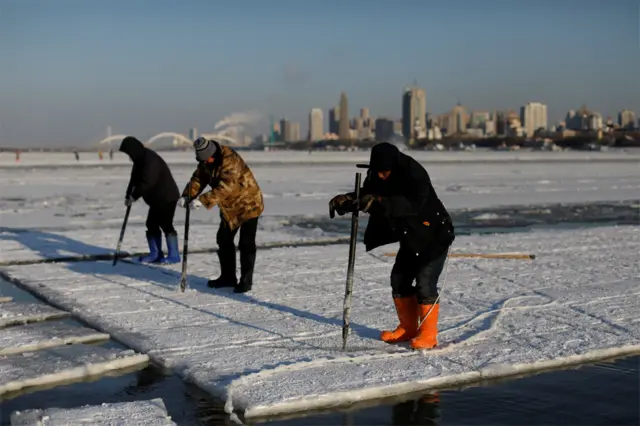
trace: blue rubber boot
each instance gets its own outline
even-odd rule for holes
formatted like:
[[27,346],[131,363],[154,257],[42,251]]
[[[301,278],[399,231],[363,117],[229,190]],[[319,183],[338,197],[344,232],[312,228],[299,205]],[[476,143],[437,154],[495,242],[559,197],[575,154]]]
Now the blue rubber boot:
[[178,242],[178,238],[177,233],[166,234],[166,239],[168,250],[168,255],[162,261],[162,263],[167,264],[179,263],[181,260],[179,252]]
[[164,257],[162,250],[162,234],[155,235],[151,234],[147,231],[146,236],[150,251],[149,255],[140,257],[138,260],[143,263],[156,263],[161,262]]

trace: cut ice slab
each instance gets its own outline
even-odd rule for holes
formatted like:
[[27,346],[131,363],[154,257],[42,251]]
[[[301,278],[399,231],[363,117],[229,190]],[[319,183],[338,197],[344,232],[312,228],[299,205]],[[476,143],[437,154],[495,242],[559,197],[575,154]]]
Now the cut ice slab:
[[126,402],[96,405],[69,409],[57,408],[27,410],[22,412],[15,412],[11,414],[11,426],[61,426],[86,424],[97,425],[111,425],[142,424],[150,426],[163,426],[176,425],[168,414],[163,399],[157,398],[150,400]]
[[0,356],[9,355],[18,353],[34,351],[75,343],[87,343],[108,340],[110,335],[97,332],[92,329],[75,324],[64,322],[43,322],[20,326],[10,327],[0,330]]
[[98,346],[87,346],[80,344],[48,349],[36,352],[31,352],[0,357],[0,395],[34,387],[44,387],[75,380],[79,380],[117,370],[146,365],[149,359],[147,355],[138,354],[130,350],[109,349]]
[[63,311],[41,303],[23,303],[7,302],[0,304],[0,328],[12,325],[44,321],[52,319],[58,319],[70,316],[68,312]]
[[257,256],[253,291],[237,296],[231,289],[209,289],[205,277],[220,272],[212,255],[189,256],[190,292],[178,293],[176,277],[167,278],[167,271],[179,271],[180,265],[149,267],[129,265],[127,271],[101,267],[99,262],[18,266],[5,267],[6,274],[29,289],[153,359],[204,390],[225,398],[227,411],[243,411],[247,418],[327,407],[486,378],[640,352],[640,321],[632,321],[640,303],[639,270],[636,253],[640,243],[639,227],[602,227],[567,231],[537,231],[525,234],[458,236],[454,248],[472,252],[518,251],[539,253],[535,261],[451,258],[440,283],[442,291],[439,326],[440,349],[423,353],[410,351],[407,344],[389,346],[379,340],[380,330],[396,327],[397,319],[388,282],[393,263],[373,256],[358,247],[351,315],[352,330],[346,352],[340,351],[345,269],[349,246],[318,246],[265,250]]
[[8,297],[0,296],[0,303],[2,303],[9,302],[13,300],[12,297]]

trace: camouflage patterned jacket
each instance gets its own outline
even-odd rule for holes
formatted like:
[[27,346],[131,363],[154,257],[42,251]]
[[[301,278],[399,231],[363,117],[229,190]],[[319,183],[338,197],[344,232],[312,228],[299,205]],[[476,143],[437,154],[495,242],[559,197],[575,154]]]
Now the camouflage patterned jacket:
[[[219,149],[213,164],[200,163],[182,193],[183,198],[188,195],[192,198],[197,197],[209,184],[211,191],[202,194],[198,198],[207,209],[211,209],[218,204],[222,215],[232,230],[235,229],[248,220],[260,216],[264,210],[263,195],[251,171],[242,158],[232,149],[226,146],[217,144]],[[190,195],[188,188],[192,185]]]

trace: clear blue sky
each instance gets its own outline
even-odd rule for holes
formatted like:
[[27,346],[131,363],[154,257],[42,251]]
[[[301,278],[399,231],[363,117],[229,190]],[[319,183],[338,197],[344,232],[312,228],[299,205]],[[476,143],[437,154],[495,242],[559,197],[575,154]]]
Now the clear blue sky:
[[639,6],[637,0],[484,0],[395,0],[321,0],[145,1],[133,0],[0,0],[0,145],[53,145],[97,142],[111,124],[114,133],[134,134],[143,139],[165,130],[186,133],[194,125],[200,132],[212,131],[215,123],[232,112],[254,111],[299,121],[306,131],[308,110],[316,106],[326,110],[338,102],[341,89],[348,93],[351,115],[356,115],[360,107],[369,107],[373,116],[400,116],[402,88],[415,80],[426,90],[428,112],[443,113],[459,102],[471,109],[517,108],[530,100],[549,104],[550,121],[561,119],[569,108],[577,109],[583,103],[607,116],[627,107],[640,112]]

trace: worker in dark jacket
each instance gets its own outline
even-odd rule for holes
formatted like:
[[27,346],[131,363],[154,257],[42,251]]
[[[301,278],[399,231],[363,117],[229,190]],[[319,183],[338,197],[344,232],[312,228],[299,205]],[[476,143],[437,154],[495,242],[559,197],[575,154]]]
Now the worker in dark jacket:
[[356,209],[371,215],[365,232],[364,241],[367,251],[390,243],[399,242],[400,246],[390,277],[393,298],[400,324],[395,330],[381,332],[381,340],[392,344],[411,340],[411,347],[415,349],[434,348],[437,344],[437,325],[439,310],[437,282],[445,264],[449,248],[455,238],[453,225],[450,216],[434,190],[427,172],[417,161],[399,151],[397,147],[388,143],[380,143],[372,148],[367,176],[362,187],[359,201],[355,199],[355,193],[339,195],[331,200],[330,207],[341,215]]
[[[173,225],[174,216],[180,194],[176,183],[166,162],[154,151],[146,147],[134,137],[128,136],[122,142],[119,150],[125,153],[131,158],[133,165],[130,181],[126,191],[124,204],[128,206],[142,197],[149,207],[146,223],[146,236],[150,251],[149,255],[141,257],[139,261],[147,263],[175,263],[180,262],[177,233]],[[168,249],[168,254],[165,258],[162,249],[162,232],[164,232]]]

